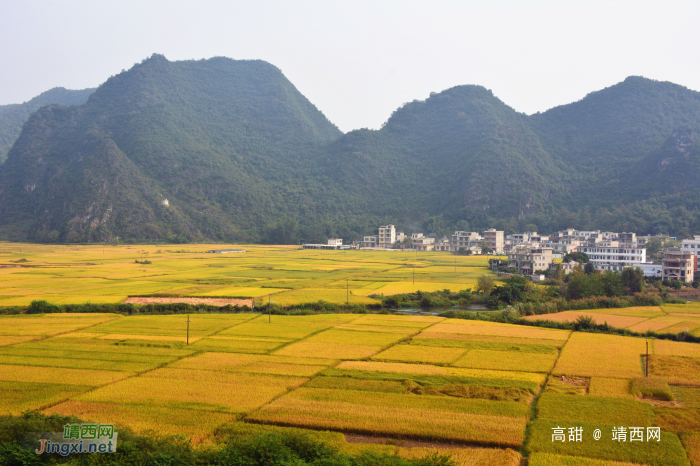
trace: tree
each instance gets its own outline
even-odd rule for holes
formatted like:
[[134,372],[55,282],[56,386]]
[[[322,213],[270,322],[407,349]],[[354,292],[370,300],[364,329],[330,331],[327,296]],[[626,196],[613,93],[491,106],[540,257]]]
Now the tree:
[[490,293],[494,286],[494,278],[490,275],[484,274],[477,278],[477,290],[482,292],[485,295],[490,294]]
[[638,267],[628,267],[623,270],[621,276],[621,280],[624,287],[630,293],[639,292],[643,291],[644,285],[644,275],[642,270]]
[[596,273],[596,271],[595,266],[591,263],[589,262],[585,264],[584,269],[584,273],[589,274],[589,275],[592,274]]
[[600,278],[602,283],[602,288],[605,295],[609,297],[618,297],[624,295],[624,288],[621,277],[621,274],[611,271],[607,270],[602,274]]
[[430,233],[435,233],[436,237],[440,237],[446,234],[447,230],[446,224],[442,216],[442,215],[428,217],[430,218],[423,223],[423,228],[426,235]]
[[576,252],[567,253],[563,258],[563,262],[569,263],[573,260],[581,264],[589,263],[589,256],[585,253],[576,251]]
[[531,223],[524,226],[526,232],[537,232],[537,225]]

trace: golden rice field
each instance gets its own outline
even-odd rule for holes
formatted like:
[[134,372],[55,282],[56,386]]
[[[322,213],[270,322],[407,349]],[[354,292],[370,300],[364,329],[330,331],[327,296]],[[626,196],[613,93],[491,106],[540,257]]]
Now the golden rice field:
[[[646,339],[426,316],[339,314],[288,316],[247,314],[190,314],[190,345],[185,344],[186,315],[138,316],[71,314],[0,316],[0,328],[7,343],[0,347],[0,414],[17,414],[29,410],[74,415],[89,421],[115,423],[141,433],[180,434],[201,446],[215,442],[217,432],[265,432],[271,429],[299,428],[330,441],[348,453],[367,448],[415,458],[429,451],[450,452],[458,465],[519,464],[523,457],[538,465],[697,465],[700,424],[700,344],[650,339],[650,375],[674,395],[672,402],[634,395],[631,387],[643,377]],[[661,427],[661,442],[640,444],[611,442],[609,433],[615,425]],[[551,441],[552,427],[583,426],[583,443]],[[352,434],[381,443],[349,443],[344,436]],[[640,318],[645,309],[630,309],[622,318]],[[596,442],[591,436],[595,427],[608,435]],[[414,442],[410,448],[400,445],[405,441]]]
[[[296,246],[228,245],[167,245],[163,246],[133,245],[111,246],[105,245],[81,246],[0,243],[0,306],[24,306],[39,298],[56,304],[111,303],[123,302],[128,296],[147,296],[157,294],[163,296],[222,297],[258,297],[258,305],[265,301],[286,305],[323,301],[335,303],[368,304],[376,303],[371,294],[386,295],[421,290],[426,291],[475,289],[477,277],[489,272],[487,256],[455,256],[442,252],[378,251],[340,251],[304,250]],[[245,253],[208,254],[204,251],[228,248],[243,248]],[[135,263],[147,259],[151,264]]]
[[620,328],[626,328],[632,331],[642,333],[649,331],[676,334],[684,332],[696,336],[700,336],[700,305],[696,303],[689,303],[685,304],[667,304],[660,306],[596,309],[577,311],[567,311],[551,314],[527,316],[524,318],[531,321],[546,320],[557,322],[573,322],[582,316],[590,317],[598,324],[606,323],[613,327]]

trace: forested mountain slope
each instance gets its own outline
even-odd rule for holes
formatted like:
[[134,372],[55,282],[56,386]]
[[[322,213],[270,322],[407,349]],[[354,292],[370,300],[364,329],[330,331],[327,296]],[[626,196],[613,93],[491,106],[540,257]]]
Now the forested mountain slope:
[[85,102],[89,95],[96,89],[70,90],[58,87],[45,92],[30,100],[21,104],[0,105],[0,164],[7,158],[7,154],[19,135],[23,125],[32,113],[41,107],[50,104],[57,104],[65,106],[79,105]]
[[83,105],[68,108],[55,105],[44,107],[31,116],[0,170],[0,239],[32,239],[42,241],[107,241],[119,239],[182,241],[262,241],[286,243],[324,240],[332,235],[351,240],[372,232],[379,223],[390,222],[408,230],[425,225],[426,233],[442,234],[457,226],[477,229],[495,227],[509,231],[535,226],[542,232],[571,226],[657,233],[700,230],[698,182],[700,171],[700,94],[674,84],[633,77],[578,101],[530,116],[516,112],[482,86],[458,86],[405,105],[395,111],[380,130],[358,130],[343,134],[273,66],[261,61],[237,61],[225,58],[174,63],[156,55],[102,84]]

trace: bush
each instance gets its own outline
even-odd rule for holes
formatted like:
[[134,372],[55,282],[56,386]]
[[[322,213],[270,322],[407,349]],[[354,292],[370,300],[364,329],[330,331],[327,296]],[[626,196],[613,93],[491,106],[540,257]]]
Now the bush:
[[48,302],[44,300],[33,300],[28,308],[27,312],[30,314],[60,313],[65,311],[58,306]]
[[80,419],[69,416],[52,415],[48,416],[37,413],[26,413],[20,416],[0,416],[0,465],[80,464],[85,466],[110,465],[130,466],[153,465],[191,466],[200,465],[225,466],[266,466],[285,465],[304,466],[308,465],[325,466],[456,466],[450,457],[434,454],[425,458],[405,459],[399,456],[375,453],[367,451],[354,455],[341,454],[336,448],[300,432],[280,431],[248,437],[232,435],[223,440],[223,447],[205,448],[194,448],[180,436],[153,438],[134,434],[122,427],[116,427],[118,434],[118,446],[116,451],[107,458],[101,454],[83,454],[78,457],[45,454],[37,455],[33,452],[37,445],[37,432],[62,432],[65,424],[81,423]]

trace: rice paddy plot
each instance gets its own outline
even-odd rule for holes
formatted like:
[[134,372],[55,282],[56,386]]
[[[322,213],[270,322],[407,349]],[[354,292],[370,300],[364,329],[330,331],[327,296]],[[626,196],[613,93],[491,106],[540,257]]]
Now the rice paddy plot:
[[589,394],[593,396],[623,398],[634,398],[630,391],[630,380],[626,379],[618,379],[598,377],[592,377],[590,381],[589,390]]
[[340,359],[344,360],[361,359],[371,357],[382,350],[384,346],[376,346],[330,343],[301,341],[285,347],[275,352],[276,355],[299,357],[326,358],[336,360]]
[[581,312],[586,312],[592,314],[598,314],[622,316],[650,318],[654,318],[666,315],[660,306],[639,306],[638,307],[608,308],[589,309]]
[[553,348],[555,353],[557,348],[562,348],[565,344],[567,340],[562,340],[542,339],[492,335],[457,334],[434,332],[432,327],[413,337],[412,342],[418,344],[419,340],[429,340],[432,342],[443,341],[445,346],[456,345],[470,345],[475,342],[485,342],[498,344],[533,345],[539,345]]
[[467,448],[439,448],[417,447],[398,447],[395,453],[402,457],[415,459],[422,458],[435,453],[439,455],[448,455],[453,462],[460,466],[520,466],[522,458],[519,453],[511,449]]
[[602,324],[606,323],[612,327],[621,328],[625,328],[636,325],[648,320],[648,317],[640,317],[599,313],[594,313],[586,311],[566,311],[557,313],[529,316],[524,317],[524,319],[532,321],[574,322],[581,317],[590,317],[598,324]]
[[666,333],[665,329],[684,321],[684,318],[679,316],[669,315],[665,315],[660,317],[656,317],[636,324],[629,327],[630,330],[641,333],[649,331],[652,331],[660,333]]
[[288,341],[299,339],[331,327],[348,322],[358,317],[353,315],[328,314],[326,315],[296,316],[271,316],[261,315],[250,321],[232,327],[217,334],[217,336],[258,337]]
[[355,390],[329,389],[301,387],[285,396],[294,399],[324,402],[341,402],[357,404],[366,406],[389,407],[397,407],[416,409],[424,409],[434,411],[444,411],[517,417],[530,417],[530,407],[522,403],[481,399],[460,398],[445,396],[402,394],[383,392],[374,392]]
[[93,386],[98,386],[117,381],[135,375],[134,373],[114,371],[105,371],[78,369],[59,368],[0,364],[0,381],[55,384],[66,385]]
[[190,346],[193,350],[204,351],[224,352],[247,353],[266,353],[284,344],[284,342],[280,341],[245,339],[239,339],[228,337],[213,336],[199,340]]
[[337,390],[356,390],[372,392],[379,392],[403,394],[407,393],[407,384],[403,381],[394,381],[365,379],[361,379],[350,377],[340,377],[326,376],[318,375],[304,385],[305,388],[336,389]]
[[317,287],[311,288],[302,288],[272,295],[271,302],[278,305],[287,306],[303,303],[309,303],[321,301],[338,304],[344,304],[348,302],[351,304],[378,304],[379,301],[354,292],[348,294],[345,289],[340,289]]
[[[116,334],[123,335],[172,336],[184,337],[187,332],[187,316],[179,314],[177,315],[164,315],[130,316],[90,328],[90,333]],[[258,316],[255,314],[191,314],[189,318],[189,336],[197,338],[217,333]]]
[[26,356],[18,356],[6,355],[2,357],[2,364],[29,366],[84,369],[108,371],[139,372],[149,370],[159,366],[163,362],[138,362],[89,359],[80,359]]
[[37,336],[13,336],[3,335],[0,338],[0,347],[6,346],[13,345],[20,343],[28,342],[40,338]]
[[[420,338],[420,335],[410,340],[411,345],[421,346],[451,348],[462,348],[466,350],[472,350],[476,349],[507,352],[529,353],[557,355],[558,351],[557,347],[548,344],[534,343],[526,343],[528,339],[519,340],[516,342],[501,341],[497,339],[437,338]],[[435,334],[432,336],[439,336],[445,334]]]
[[557,340],[565,340],[569,337],[570,331],[547,329],[539,328],[497,323],[485,321],[452,319],[447,321],[439,323],[430,328],[430,333],[462,334],[469,335],[478,335],[501,336],[527,338]]
[[194,384],[185,378],[175,378],[142,376],[128,379],[103,387],[77,397],[74,401],[166,406],[177,408],[195,409],[199,411],[213,411],[234,413],[242,413],[256,409],[286,391],[286,387],[258,385],[244,385],[236,383],[226,383],[209,379],[199,380]]
[[557,358],[556,354],[529,353],[525,352],[503,351],[497,351],[478,349],[474,349],[469,351],[452,364],[456,367],[463,367],[479,369],[492,369],[508,371],[542,372],[547,374],[552,368]]
[[649,351],[656,355],[677,356],[693,357],[700,358],[700,345],[696,343],[689,343],[666,340],[654,340],[650,342],[650,347],[654,349]]
[[465,353],[465,349],[459,348],[452,348],[434,347],[428,348],[416,345],[403,344],[394,346],[372,357],[372,359],[382,361],[391,361],[408,362],[432,364],[449,364],[454,362]]
[[334,368],[323,371],[322,375],[341,377],[351,377],[361,379],[398,381],[413,381],[423,386],[465,385],[498,389],[515,389],[534,394],[544,382],[545,375],[541,374],[509,371],[484,370],[413,364],[366,361],[346,361]]
[[631,426],[651,426],[654,414],[650,404],[641,402],[631,399],[600,397],[591,395],[585,396],[580,396],[551,393],[543,393],[537,404],[537,419],[544,418],[571,421],[599,422],[605,424]]
[[120,316],[113,314],[76,314],[63,313],[57,314],[17,315],[6,315],[0,316],[0,335],[17,336],[49,336],[61,333],[69,332],[114,320],[121,320]]
[[695,358],[675,356],[649,355],[649,372],[651,376],[661,378],[665,380],[670,384],[700,386],[700,358]]
[[700,319],[692,320],[687,318],[682,321],[661,330],[662,333],[669,333],[673,334],[686,333],[696,336],[700,333]]
[[442,321],[446,319],[441,317],[431,316],[404,316],[369,314],[360,317],[352,321],[352,325],[357,326],[375,326],[379,327],[384,326],[392,328],[421,329]]
[[377,332],[367,331],[338,329],[334,328],[316,334],[305,339],[303,343],[349,343],[353,345],[374,346],[383,347],[395,343],[412,335],[417,332],[417,330],[406,332]]
[[696,314],[700,315],[700,302],[690,302],[683,304],[663,304],[661,307],[663,311],[672,314],[679,314],[677,313],[686,314]]
[[18,415],[26,411],[30,411],[44,408],[89,390],[92,387],[71,384],[67,385],[52,383],[20,382],[16,381],[6,381],[2,380],[0,383],[0,393],[2,393],[2,397],[0,397],[0,414],[5,414]]
[[96,402],[74,401],[70,400],[44,410],[46,414],[74,415],[86,421],[103,422],[108,419],[110,423],[126,426],[139,434],[154,433],[158,435],[185,435],[192,439],[193,443],[204,443],[214,431],[220,426],[238,419],[239,415],[226,412],[173,407],[168,405],[116,403],[112,402]]
[[274,356],[262,355],[227,353],[205,353],[191,358],[184,358],[173,363],[168,367],[187,369],[216,371],[267,374],[308,377],[313,375],[326,368],[321,364],[295,363],[293,359],[279,358]]
[[463,280],[459,282],[437,282],[417,281],[414,283],[411,281],[403,281],[390,283],[371,291],[365,293],[388,296],[397,294],[412,293],[418,291],[431,292],[440,291],[446,289],[456,292],[469,288],[475,289],[476,285],[476,278]]
[[588,377],[627,378],[627,379],[643,375],[642,370],[641,357],[646,351],[645,340],[638,338],[601,334],[574,332],[561,353],[553,372],[558,375],[571,375]]
[[260,423],[321,429],[328,429],[372,435],[384,435],[433,440],[467,442],[477,442],[484,445],[518,447],[524,441],[524,429],[527,422],[526,418],[485,415],[395,407],[381,407],[342,402],[328,402],[304,400],[286,397],[282,397],[246,417],[248,421]]

